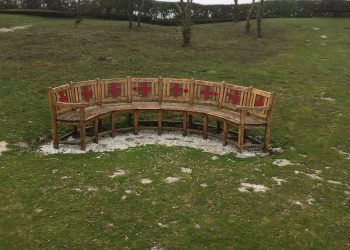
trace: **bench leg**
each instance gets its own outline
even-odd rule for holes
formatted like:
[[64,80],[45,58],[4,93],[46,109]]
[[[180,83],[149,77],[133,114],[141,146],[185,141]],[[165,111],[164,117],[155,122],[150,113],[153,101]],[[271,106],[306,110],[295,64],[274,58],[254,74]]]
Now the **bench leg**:
[[188,118],[188,114],[189,113],[185,112],[183,114],[183,136],[186,136],[187,134]]
[[98,138],[99,140],[98,136],[99,124],[99,119],[96,119],[94,122],[94,127],[93,125],[94,129],[94,143],[98,143]]
[[208,115],[204,115],[203,118],[203,139],[207,139],[208,137]]
[[221,121],[217,121],[217,127],[216,125],[217,129],[217,133],[220,134],[221,130]]
[[80,122],[80,144],[81,150],[85,150],[86,149],[86,145],[85,130],[85,123],[82,119]]
[[239,127],[238,136],[238,148],[239,152],[242,152],[243,151],[244,143],[244,138],[245,136],[244,131],[245,133],[244,125],[240,125]]
[[111,131],[111,136],[114,137],[115,137],[115,124],[116,116],[115,112],[112,112],[111,117],[111,125],[110,123],[111,129],[110,127]]
[[58,129],[57,122],[56,120],[52,120],[52,133],[53,143],[53,147],[56,149],[58,149],[59,145],[58,140]]
[[229,130],[229,125],[227,121],[224,121],[224,125],[223,138],[223,145],[225,146],[227,145],[227,141]]
[[138,135],[138,111],[135,111],[134,114],[134,135]]
[[190,114],[188,117],[189,128],[190,127],[193,125],[193,115]]
[[266,127],[265,132],[265,137],[264,141],[263,150],[266,152],[268,152],[269,148],[270,138],[270,132],[271,128],[270,127]]
[[163,115],[162,110],[159,110],[158,113],[158,135],[161,135],[162,133],[162,125]]

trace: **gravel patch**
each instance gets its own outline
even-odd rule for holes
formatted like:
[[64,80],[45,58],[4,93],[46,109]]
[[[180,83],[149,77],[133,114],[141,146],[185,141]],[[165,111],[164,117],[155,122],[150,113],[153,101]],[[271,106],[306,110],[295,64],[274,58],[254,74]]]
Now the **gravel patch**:
[[166,181],[164,182],[171,184],[169,183],[173,183],[178,181],[181,179],[178,177],[168,177],[167,178],[166,177],[164,181]]
[[206,188],[208,186],[207,183],[204,183],[200,184],[201,187]]
[[108,176],[111,178],[113,178],[124,175],[126,174],[125,170],[120,169],[117,169],[113,170],[112,174]]
[[[98,152],[102,152],[120,150],[124,150],[133,147],[156,144],[158,145],[171,146],[181,146],[195,148],[213,154],[222,155],[232,153],[236,154],[236,157],[243,158],[268,155],[260,151],[244,151],[240,154],[235,147],[231,145],[223,146],[221,141],[217,139],[203,140],[200,135],[192,134],[185,137],[176,132],[168,132],[159,136],[156,131],[149,130],[145,130],[140,132],[141,135],[136,136],[131,133],[120,134],[114,138],[108,137],[101,137],[98,144],[93,143],[89,143],[85,151],[80,150],[78,146],[74,145],[60,145],[60,149],[54,149],[51,143],[44,144],[40,147],[39,151],[44,154],[55,154],[59,153],[72,154],[78,154],[85,153],[89,151]],[[175,140],[169,140],[169,138],[178,138]],[[68,138],[67,140],[72,140],[72,138]]]
[[0,144],[0,156],[3,154],[1,153],[7,151],[7,147],[8,143],[4,141],[1,141]]
[[144,178],[139,181],[143,184],[148,184],[152,183],[152,180],[148,178]]
[[274,161],[273,160],[272,164],[277,166],[282,167],[290,165],[292,165],[292,162],[286,159],[278,159]]
[[13,32],[17,30],[21,30],[26,29],[32,26],[33,25],[26,25],[22,26],[15,26],[8,28],[0,28],[0,32],[4,32],[5,33],[9,32]]
[[188,174],[192,173],[192,169],[190,168],[186,168],[182,167],[181,170],[181,172],[186,173],[190,173]]
[[342,183],[338,181],[331,180],[327,180],[328,183],[337,185],[341,185]]
[[280,185],[278,186],[282,185],[282,182],[286,182],[286,180],[275,177],[272,177],[272,179],[278,184],[276,185]]
[[252,192],[263,192],[263,193],[267,191],[269,189],[266,186],[262,185],[246,183],[241,183],[241,187],[237,189],[241,192],[249,192],[250,188],[251,189],[254,191]]

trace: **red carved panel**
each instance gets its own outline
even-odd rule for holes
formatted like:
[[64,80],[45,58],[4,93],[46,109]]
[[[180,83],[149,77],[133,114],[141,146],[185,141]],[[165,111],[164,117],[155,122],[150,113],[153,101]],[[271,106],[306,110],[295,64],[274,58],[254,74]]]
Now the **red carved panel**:
[[82,89],[81,94],[82,98],[86,101],[89,101],[92,97],[93,95],[93,91],[91,89],[90,90],[88,86],[84,86],[82,87],[83,91]]
[[59,102],[68,102],[68,97],[65,92],[66,91],[62,90],[60,91],[59,92]]
[[121,90],[122,90],[120,86],[120,83],[118,87],[116,83],[111,83],[108,89],[108,93],[110,93],[113,98],[117,97],[120,93],[121,95]]
[[205,86],[204,88],[205,89],[201,91],[202,96],[203,94],[203,99],[206,100],[210,100],[208,99],[212,96],[216,96],[217,94],[216,92],[212,91],[210,87],[209,86]]
[[256,95],[255,101],[254,105],[255,103],[255,106],[264,106],[264,97],[262,96]]

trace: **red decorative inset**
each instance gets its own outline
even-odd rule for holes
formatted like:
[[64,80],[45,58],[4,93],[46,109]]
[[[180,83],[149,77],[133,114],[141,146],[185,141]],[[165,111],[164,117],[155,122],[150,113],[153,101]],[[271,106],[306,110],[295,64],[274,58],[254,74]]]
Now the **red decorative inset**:
[[227,93],[227,95],[234,105],[235,104],[239,104],[240,102],[241,97],[238,90],[234,90],[233,95],[230,94],[232,93]]
[[110,93],[114,98],[118,96],[119,93],[121,93],[121,87],[117,87],[117,84],[115,83],[111,83],[110,87],[108,89],[108,93]]
[[263,96],[259,96],[257,95],[255,99],[255,106],[263,106],[264,104],[264,97]]
[[133,86],[133,90],[136,91],[139,89],[135,86],[134,88]]
[[144,97],[147,96],[149,91],[151,91],[151,87],[149,86],[148,85],[145,81],[140,88],[140,86],[139,85],[138,90],[140,90],[142,92],[142,96]]
[[204,100],[208,100],[210,97],[211,96],[216,96],[217,94],[216,92],[212,91],[211,91],[209,86],[205,86],[204,90],[201,91],[201,93],[204,97],[203,96]]
[[85,101],[89,101],[91,98],[93,94],[93,91],[88,89],[90,88],[87,86],[83,86],[83,91],[81,91],[81,95]]
[[188,89],[184,89],[183,91],[184,93],[188,93],[189,92]]
[[68,101],[68,97],[65,92],[66,91],[63,90],[59,91],[59,102],[67,102]]
[[178,83],[174,83],[172,88],[170,89],[176,99],[178,97],[179,93],[182,93],[183,89],[184,88],[180,88],[178,85]]

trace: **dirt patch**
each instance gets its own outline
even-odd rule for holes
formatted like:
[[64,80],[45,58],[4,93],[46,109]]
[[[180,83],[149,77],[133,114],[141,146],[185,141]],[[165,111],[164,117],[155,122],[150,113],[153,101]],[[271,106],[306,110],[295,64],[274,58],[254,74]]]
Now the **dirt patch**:
[[190,168],[186,168],[182,167],[181,170],[181,172],[190,174],[191,172],[192,174],[192,169]]
[[125,170],[119,169],[114,169],[111,175],[109,175],[110,178],[114,178],[120,176],[122,176],[126,174]]

